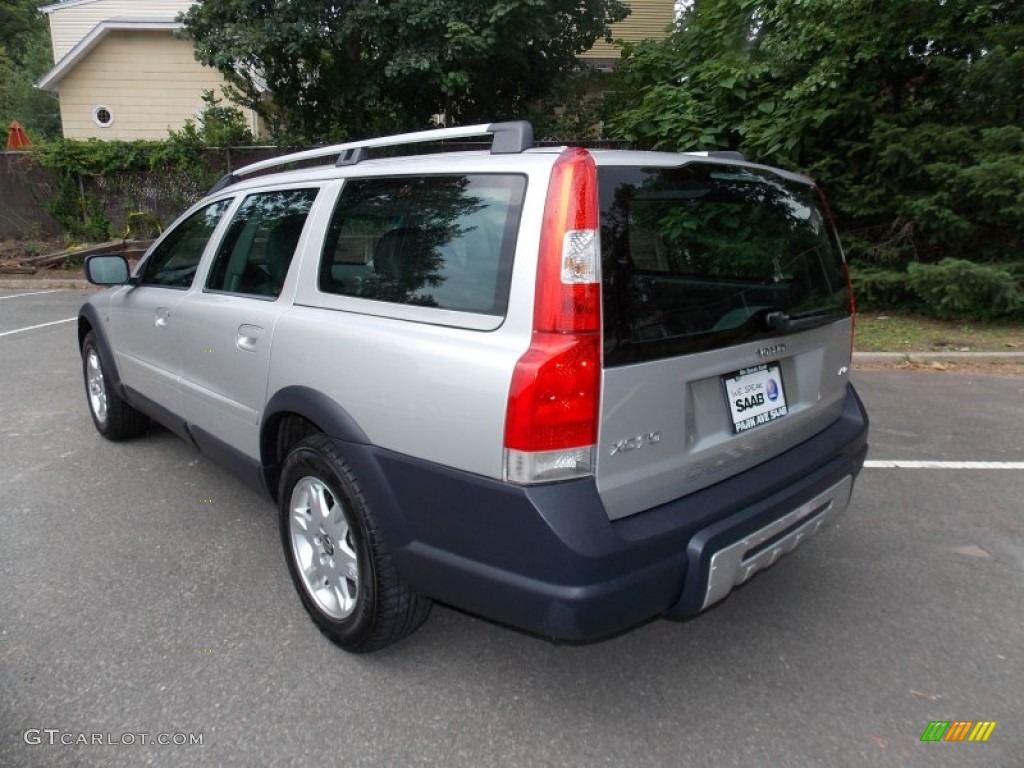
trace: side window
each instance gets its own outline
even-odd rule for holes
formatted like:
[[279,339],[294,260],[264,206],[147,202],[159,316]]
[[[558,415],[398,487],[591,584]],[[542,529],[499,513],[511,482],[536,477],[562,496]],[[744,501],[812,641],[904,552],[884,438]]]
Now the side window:
[[172,230],[157,247],[147,260],[141,278],[141,284],[186,289],[190,287],[207,242],[232,201],[227,199],[208,205],[193,214]]
[[243,202],[232,221],[215,257],[206,286],[210,290],[276,298],[280,293],[306,219],[318,192],[316,188],[266,192],[249,195]]
[[322,292],[389,302],[501,316],[506,312],[514,251],[526,181],[522,175],[473,175],[379,178],[346,181],[330,223],[319,270],[319,287]]

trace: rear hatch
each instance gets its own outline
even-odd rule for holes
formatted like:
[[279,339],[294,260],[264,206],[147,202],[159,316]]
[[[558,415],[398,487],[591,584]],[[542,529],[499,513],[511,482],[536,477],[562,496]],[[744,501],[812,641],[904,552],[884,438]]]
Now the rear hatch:
[[683,163],[669,167],[598,164],[601,222],[604,367],[596,476],[599,491],[611,518],[624,517],[719,482],[782,453],[824,429],[839,416],[847,386],[852,334],[851,299],[842,253],[820,195],[808,179],[758,166],[676,156]]

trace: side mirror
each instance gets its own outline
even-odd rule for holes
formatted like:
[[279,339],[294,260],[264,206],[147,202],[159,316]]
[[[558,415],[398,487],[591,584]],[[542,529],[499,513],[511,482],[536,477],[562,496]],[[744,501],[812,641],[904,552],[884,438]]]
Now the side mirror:
[[119,254],[97,254],[86,257],[84,265],[85,278],[91,283],[102,286],[121,285],[130,281],[130,271],[128,263],[125,257]]

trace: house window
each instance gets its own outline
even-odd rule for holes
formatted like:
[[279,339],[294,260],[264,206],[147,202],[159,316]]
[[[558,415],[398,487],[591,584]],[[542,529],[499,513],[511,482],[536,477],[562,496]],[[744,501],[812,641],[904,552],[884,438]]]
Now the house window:
[[93,119],[96,124],[101,127],[109,127],[113,122],[113,115],[110,106],[100,105],[93,108]]

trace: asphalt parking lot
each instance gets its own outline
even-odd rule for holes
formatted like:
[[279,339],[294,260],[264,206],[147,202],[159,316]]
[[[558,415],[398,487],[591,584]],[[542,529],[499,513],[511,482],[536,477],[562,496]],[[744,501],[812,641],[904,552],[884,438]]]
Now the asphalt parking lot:
[[[840,521],[694,622],[656,622],[601,644],[560,647],[439,606],[418,634],[368,658],[348,656],[320,636],[301,608],[285,570],[272,507],[181,440],[158,428],[133,443],[111,444],[96,435],[87,413],[72,321],[86,293],[45,293],[27,296],[0,290],[0,693],[0,766],[265,765],[428,766],[983,766],[1024,767],[1024,469],[865,468],[849,509]],[[921,372],[857,371],[853,377],[872,415],[870,460],[1024,462],[1024,378]],[[921,735],[931,720],[998,722],[987,743],[921,743]]]

